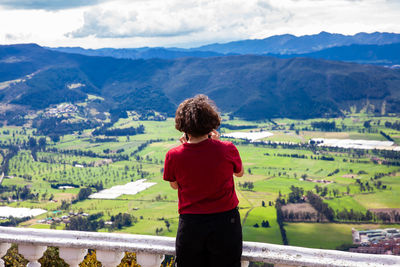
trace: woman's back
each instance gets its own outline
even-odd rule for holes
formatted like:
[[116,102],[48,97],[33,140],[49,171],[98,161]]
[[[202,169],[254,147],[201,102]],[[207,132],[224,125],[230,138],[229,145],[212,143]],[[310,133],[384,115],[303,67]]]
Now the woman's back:
[[178,192],[179,202],[179,214],[200,214],[215,213],[230,210],[237,206],[238,202],[234,188],[233,173],[239,172],[241,168],[241,160],[238,152],[235,146],[230,142],[225,142],[209,138],[199,143],[185,143],[180,146],[170,150],[167,155],[164,173],[164,177],[170,177],[177,181],[179,188]]

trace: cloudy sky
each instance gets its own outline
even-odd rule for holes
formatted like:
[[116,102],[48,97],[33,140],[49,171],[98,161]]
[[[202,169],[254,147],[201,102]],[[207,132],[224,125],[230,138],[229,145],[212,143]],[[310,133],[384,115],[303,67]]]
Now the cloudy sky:
[[358,32],[393,32],[400,33],[400,0],[0,0],[0,44],[27,43],[37,43],[44,46],[79,46],[87,48],[161,46],[193,47],[210,43],[247,39],[263,38],[273,35],[289,33],[296,35],[314,34],[323,31],[347,34],[354,34]]

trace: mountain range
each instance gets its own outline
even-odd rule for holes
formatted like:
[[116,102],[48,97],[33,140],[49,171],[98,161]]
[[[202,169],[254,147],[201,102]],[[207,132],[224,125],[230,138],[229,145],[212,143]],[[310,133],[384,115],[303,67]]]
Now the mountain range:
[[91,56],[98,56],[119,58],[132,59],[149,59],[156,58],[167,59],[171,59],[187,57],[197,57],[201,58],[219,56],[224,56],[225,54],[215,52],[211,51],[205,51],[191,50],[176,48],[168,48],[160,47],[152,48],[148,47],[136,48],[128,48],[118,49],[112,48],[90,49],[84,49],[80,47],[60,47],[56,48],[48,48],[55,51],[68,53],[79,54]]
[[100,49],[85,49],[78,47],[70,47],[48,48],[56,51],[80,54],[92,56],[106,56],[118,58],[141,59],[149,59],[154,58],[171,59],[187,57],[208,57],[238,55],[271,55],[285,58],[290,57],[304,57],[321,58],[331,60],[338,60],[381,65],[392,65],[399,64],[400,51],[396,45],[400,43],[400,34],[388,33],[361,33],[351,36],[322,32],[318,34],[297,37],[289,34],[269,37],[264,39],[244,40],[222,44],[212,44],[190,49],[157,47],[153,48],[148,47],[125,49],[104,48]]
[[202,51],[211,51],[226,54],[232,53],[239,54],[301,54],[313,52],[333,47],[346,46],[355,44],[364,45],[383,45],[387,44],[400,43],[400,34],[392,33],[382,33],[378,32],[370,33],[360,33],[353,35],[334,34],[326,32],[320,32],[322,33],[312,35],[296,36],[288,34],[272,36],[264,39],[246,40],[231,42],[223,44],[211,44],[196,48],[193,50]]
[[17,110],[24,109],[37,110],[62,102],[78,102],[87,99],[89,94],[98,96],[105,100],[98,100],[96,108],[104,110],[117,109],[142,111],[154,110],[173,116],[177,105],[184,99],[200,93],[207,94],[214,100],[221,110],[246,119],[263,119],[280,117],[299,118],[307,118],[327,116],[337,116],[354,106],[361,107],[368,103],[374,106],[374,112],[400,112],[400,70],[376,66],[307,58],[283,58],[255,55],[234,55],[202,58],[188,57],[168,60],[162,59],[135,60],[88,56],[58,52],[33,44],[0,46],[0,99],[2,106],[11,105]]
[[300,57],[331,60],[353,62],[363,64],[369,64],[391,66],[400,65],[400,43],[393,43],[395,44],[377,45],[361,45],[355,44],[347,46],[333,47],[314,52],[301,54],[268,54],[269,56],[273,56],[283,58],[291,58]]

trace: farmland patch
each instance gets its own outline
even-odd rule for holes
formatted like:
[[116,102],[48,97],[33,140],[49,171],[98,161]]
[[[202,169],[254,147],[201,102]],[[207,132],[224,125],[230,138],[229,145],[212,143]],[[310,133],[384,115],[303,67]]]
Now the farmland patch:
[[134,195],[140,192],[145,190],[150,187],[156,184],[157,183],[150,183],[146,182],[145,183],[146,179],[140,179],[140,180],[133,182],[128,183],[124,185],[120,185],[112,187],[108,189],[103,190],[97,193],[90,195],[89,198],[94,199],[114,199],[122,195]]
[[4,206],[1,206],[0,209],[0,217],[5,218],[7,218],[11,216],[18,218],[19,218],[34,216],[32,217],[37,216],[47,212],[47,210],[40,209],[20,208],[16,208]]
[[264,131],[260,131],[262,132],[235,132],[223,134],[222,137],[232,138],[241,139],[245,139],[250,141],[253,142],[257,140],[273,136],[273,133]]

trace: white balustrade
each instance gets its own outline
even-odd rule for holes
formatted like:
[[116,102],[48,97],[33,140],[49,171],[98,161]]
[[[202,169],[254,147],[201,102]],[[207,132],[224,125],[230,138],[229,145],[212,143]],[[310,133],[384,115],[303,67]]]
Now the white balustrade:
[[40,267],[41,265],[38,261],[43,255],[47,248],[47,246],[43,246],[31,244],[19,244],[18,249],[18,251],[23,257],[29,261],[27,265],[27,267]]
[[4,262],[1,258],[6,254],[8,250],[11,246],[11,244],[7,243],[0,243],[0,267],[4,267]]
[[[83,259],[88,249],[95,249],[98,260],[106,267],[114,267],[118,265],[125,252],[135,252],[137,256],[137,262],[143,267],[159,267],[165,255],[175,255],[175,238],[168,237],[106,233],[52,230],[6,227],[0,227],[0,255],[4,255],[12,243],[18,244],[18,251],[29,261],[28,266],[35,267],[40,266],[38,261],[48,246],[58,247],[62,258],[71,266],[77,266]],[[250,261],[272,263],[276,266],[339,267],[381,267],[386,266],[400,267],[400,256],[361,254],[330,250],[314,249],[253,242],[243,242],[242,267],[247,267]],[[0,267],[4,265],[0,261]]]
[[164,255],[154,254],[143,252],[139,252],[136,254],[137,262],[140,266],[141,264],[141,267],[159,267],[164,258]]
[[121,261],[124,256],[125,253],[122,251],[113,251],[101,250],[97,250],[96,253],[97,260],[101,262],[103,266],[108,267],[114,267],[118,265]]
[[68,264],[72,267],[78,267],[79,265],[83,260],[87,253],[87,249],[77,248],[64,247],[60,247],[59,250],[59,256]]

